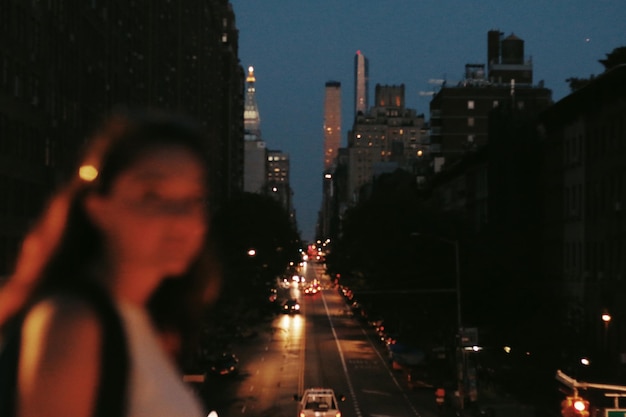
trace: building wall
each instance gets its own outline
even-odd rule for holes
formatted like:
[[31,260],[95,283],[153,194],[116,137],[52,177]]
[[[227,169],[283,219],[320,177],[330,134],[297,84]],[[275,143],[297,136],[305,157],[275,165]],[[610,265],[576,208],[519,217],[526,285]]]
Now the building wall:
[[269,150],[267,153],[266,172],[267,176],[266,183],[266,193],[279,201],[292,218],[296,218],[293,211],[292,192],[290,181],[290,158],[288,154],[278,150]]
[[355,204],[361,187],[371,182],[375,174],[375,168],[377,164],[393,162],[397,166],[409,171],[413,171],[413,162],[424,155],[428,150],[422,139],[424,120],[424,116],[416,114],[416,110],[404,108],[404,86],[388,86],[376,85],[376,100],[377,105],[371,108],[364,114],[357,115],[352,128],[348,135],[348,187],[349,204]]
[[253,141],[244,141],[244,184],[243,191],[254,193],[265,193],[267,177],[266,169],[267,161],[267,152],[265,142],[260,140]]
[[488,85],[461,84],[455,87],[443,87],[432,100],[430,105],[431,113],[431,140],[439,150],[448,163],[452,163],[467,153],[475,150],[488,142],[488,118],[490,112],[504,102],[510,102],[514,96],[514,106],[520,110],[529,110],[540,111],[548,107],[552,102],[550,89],[538,87],[524,88],[516,88],[512,96],[510,87],[503,87]]
[[324,134],[324,171],[329,170],[335,162],[341,141],[341,83],[334,81],[330,81],[326,83],[325,89],[324,110],[324,124],[323,128]]
[[76,156],[86,137],[103,115],[117,105],[146,105],[181,111],[197,119],[206,128],[213,168],[211,188],[215,205],[243,186],[243,72],[238,63],[238,34],[231,5],[227,0],[172,2],[161,0],[90,2],[74,0],[60,0],[53,2],[30,2],[8,0],[0,2],[0,159],[0,224],[7,227],[0,227],[0,276],[10,271],[20,240],[58,182],[70,174]]
[[[549,216],[545,222],[555,225],[543,245],[554,260],[548,267],[553,270],[560,266],[562,292],[566,298],[565,320],[579,344],[597,356],[602,366],[612,370],[614,376],[625,371],[623,356],[626,351],[626,310],[622,301],[622,295],[626,289],[626,262],[623,255],[626,248],[626,220],[623,214],[623,203],[626,198],[626,66],[621,65],[595,78],[590,84],[566,97],[544,113],[540,127],[544,135],[545,148],[553,150],[554,161],[547,161],[548,167],[557,167],[552,170],[552,210],[546,212]],[[600,318],[605,312],[612,316],[610,323],[604,323]]]
[[365,113],[369,108],[369,60],[358,50],[355,56],[354,81],[355,79],[354,95],[355,93],[354,101],[355,117],[360,113]]

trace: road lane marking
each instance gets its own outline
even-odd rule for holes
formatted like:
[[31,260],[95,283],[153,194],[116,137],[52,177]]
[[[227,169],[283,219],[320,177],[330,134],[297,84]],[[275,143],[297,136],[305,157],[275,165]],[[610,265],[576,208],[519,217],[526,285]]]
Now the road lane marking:
[[[404,397],[406,402],[411,409],[417,417],[421,417],[421,415],[415,408],[398,381],[395,376],[386,364],[385,360],[382,356],[379,351],[373,343],[371,339],[362,326],[360,326],[362,333],[364,334],[370,345],[370,346],[379,358],[385,368],[392,379],[392,380]],[[370,416],[374,417],[374,415]]]
[[380,395],[387,396],[391,396],[392,394],[388,392],[379,391],[377,390],[373,390],[363,389],[362,392],[364,393]]
[[348,371],[344,355],[333,323],[329,309],[324,296],[324,292],[322,292],[322,299],[332,332],[335,340],[346,379],[351,396],[353,405],[355,409],[357,417],[361,417],[362,413],[356,397],[352,382],[350,377]]

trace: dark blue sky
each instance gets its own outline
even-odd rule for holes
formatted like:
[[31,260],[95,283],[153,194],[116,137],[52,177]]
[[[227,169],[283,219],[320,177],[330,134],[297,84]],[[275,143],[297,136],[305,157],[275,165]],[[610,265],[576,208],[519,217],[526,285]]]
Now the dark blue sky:
[[615,48],[626,45],[626,0],[327,0],[232,0],[239,34],[239,56],[243,67],[255,66],[257,99],[260,113],[263,138],[269,148],[289,153],[291,160],[291,180],[298,223],[303,239],[312,240],[321,199],[323,159],[323,103],[325,83],[331,79],[342,83],[342,147],[353,120],[353,59],[356,51],[361,50],[370,60],[370,103],[375,84],[406,84],[406,105],[428,116],[429,98],[418,93],[436,89],[428,80],[446,78],[449,84],[461,81],[466,63],[486,64],[487,31],[498,28],[506,36],[513,33],[525,41],[525,56],[533,61],[535,83],[543,79],[556,102],[569,93],[566,78],[601,74],[603,67],[598,61]]

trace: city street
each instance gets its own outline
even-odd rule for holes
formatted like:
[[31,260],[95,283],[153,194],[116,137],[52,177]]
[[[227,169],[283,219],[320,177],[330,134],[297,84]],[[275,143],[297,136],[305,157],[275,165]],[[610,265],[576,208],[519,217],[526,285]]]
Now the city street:
[[286,314],[275,317],[269,324],[263,325],[258,337],[251,342],[233,346],[233,350],[241,359],[241,372],[232,379],[210,379],[207,385],[207,402],[223,417],[252,416],[294,416],[298,410],[294,395],[302,393],[307,387],[322,387],[334,389],[337,395],[344,395],[346,399],[339,405],[343,416],[350,417],[373,416],[422,416],[426,417],[438,415],[433,389],[422,389],[410,390],[404,372],[391,369],[382,344],[376,340],[374,332],[352,317],[344,301],[335,288],[331,288],[321,266],[313,265],[306,268],[303,272],[308,282],[318,278],[325,289],[314,295],[303,296],[294,283],[289,290],[301,303],[301,312],[297,314]]

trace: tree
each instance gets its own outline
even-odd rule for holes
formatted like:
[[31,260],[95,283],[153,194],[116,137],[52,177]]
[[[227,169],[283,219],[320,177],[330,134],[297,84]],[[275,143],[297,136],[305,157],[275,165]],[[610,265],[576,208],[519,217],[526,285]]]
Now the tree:
[[[626,46],[625,46],[615,48],[612,52],[606,54],[606,58],[597,61],[605,67],[605,72],[617,66],[622,64],[626,64]],[[582,88],[591,82],[592,82],[595,76],[591,74],[589,78],[570,77],[566,79],[572,93]]]
[[371,193],[356,206],[347,211],[342,222],[341,235],[337,242],[333,244],[332,254],[327,260],[327,266],[332,275],[338,273],[343,277],[357,277],[361,279],[361,284],[371,288],[413,288],[431,286],[436,286],[435,278],[439,276],[435,270],[437,263],[432,260],[441,257],[450,257],[453,262],[453,252],[449,247],[439,248],[442,242],[415,239],[416,234],[420,233],[434,235],[442,234],[435,229],[444,230],[450,225],[442,218],[446,215],[435,213],[425,207],[412,174],[400,169],[392,173],[384,174],[377,178],[372,186]]
[[617,66],[622,64],[626,64],[626,46],[621,47],[616,48],[611,52],[606,54],[606,58],[598,60],[605,68],[605,72]]
[[229,301],[234,297],[252,300],[267,301],[266,293],[267,287],[273,283],[273,279],[285,272],[291,262],[297,262],[299,258],[300,238],[288,213],[276,200],[268,196],[250,193],[243,193],[224,204],[215,214],[212,223],[212,231],[223,269],[224,281],[221,298]]
[[565,80],[568,82],[570,88],[570,92],[574,92],[584,87],[590,83],[594,78],[593,74],[592,76],[591,74],[590,78],[585,78],[571,77]]

